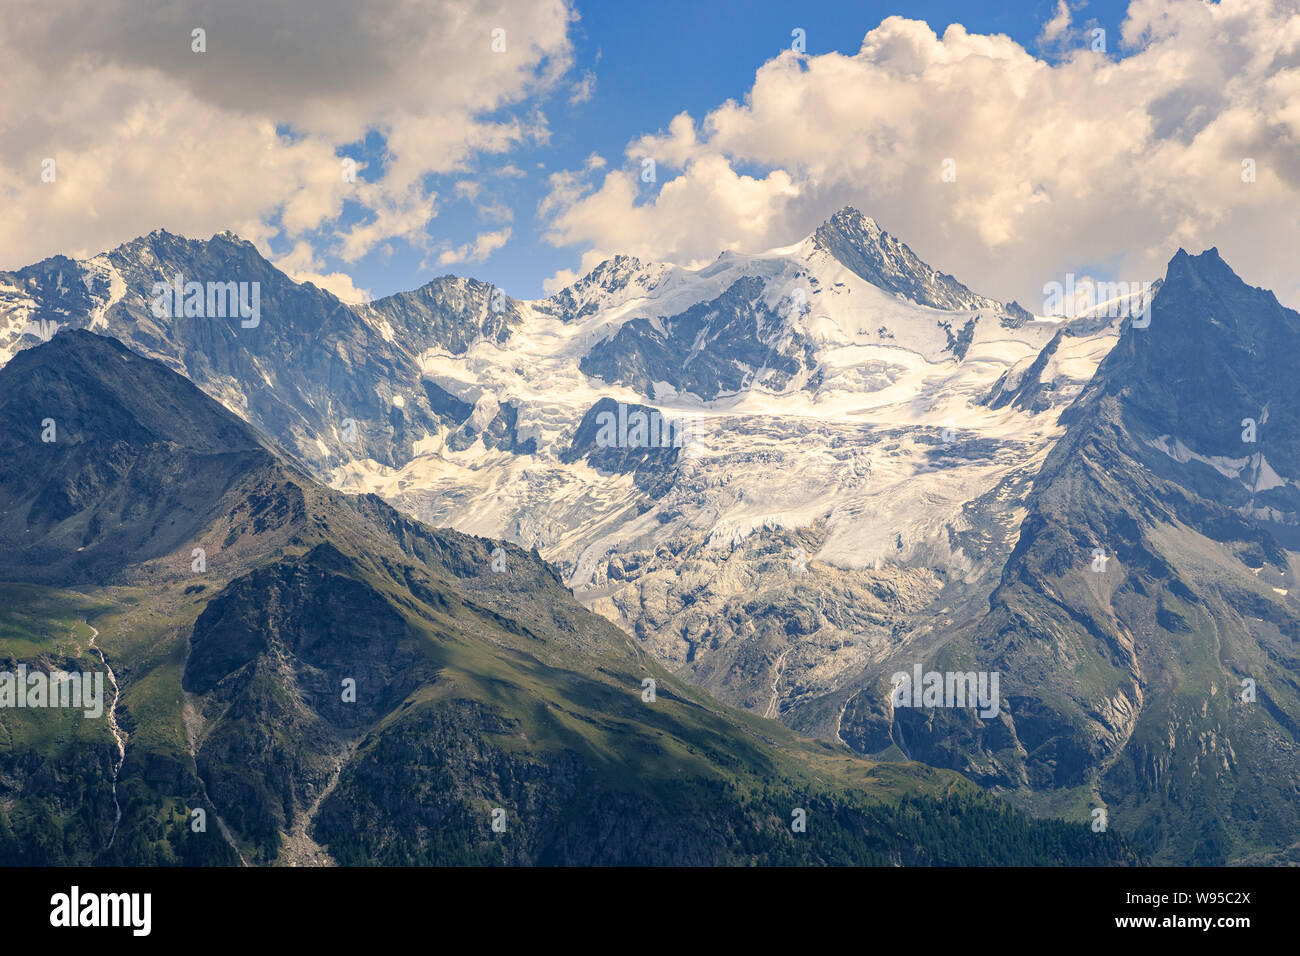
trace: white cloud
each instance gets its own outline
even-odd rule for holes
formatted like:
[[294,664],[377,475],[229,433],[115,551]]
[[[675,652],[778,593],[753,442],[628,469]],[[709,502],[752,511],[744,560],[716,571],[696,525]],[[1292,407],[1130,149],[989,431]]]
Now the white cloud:
[[[545,141],[546,119],[527,106],[530,99],[561,84],[571,67],[568,0],[499,0],[486,4],[400,0],[288,0],[274,4],[183,0],[162,5],[112,0],[91,4],[49,0],[0,19],[0,198],[7,212],[0,220],[0,268],[16,267],[54,253],[92,254],[159,227],[192,236],[232,229],[264,246],[273,237],[299,241],[335,225],[349,199],[367,211],[362,223],[344,229],[333,252],[352,262],[389,239],[403,238],[429,251],[439,245],[427,230],[439,207],[426,179],[432,174],[463,172],[484,155],[504,153],[519,143]],[[338,151],[373,132],[384,138],[383,168],[346,183]],[[42,159],[56,159],[57,181],[41,182]],[[205,28],[207,51],[191,51],[191,30]],[[506,29],[506,51],[491,52],[492,29]]]
[[570,105],[576,105],[584,103],[590,100],[594,94],[596,81],[596,75],[587,69],[578,81],[572,85],[569,100]]
[[1046,46],[1054,44],[1065,36],[1071,25],[1071,12],[1065,0],[1058,0],[1054,15],[1045,23],[1038,39],[1039,44]]
[[548,296],[557,292],[572,284],[581,276],[577,270],[560,270],[553,276],[543,281],[543,289]]
[[[1293,254],[1300,244],[1300,19],[1289,0],[1134,0],[1122,30],[1124,58],[1096,54],[1082,44],[1053,63],[1038,59],[1006,36],[977,36],[954,24],[939,37],[925,24],[892,16],[867,34],[857,55],[779,56],[761,66],[743,102],[726,101],[701,118],[679,115],[666,130],[631,141],[621,166],[555,173],[541,209],[550,242],[604,255],[615,251],[679,262],[707,261],[724,248],[760,249],[785,244],[810,232],[836,208],[851,203],[872,215],[926,259],[984,293],[1036,305],[1044,282],[1069,272],[1112,269],[1119,280],[1142,281],[1157,277],[1180,244],[1196,251],[1213,244],[1248,281],[1274,288],[1284,300],[1300,301]],[[659,185],[640,183],[641,157],[656,158]],[[1244,158],[1256,160],[1257,182],[1241,181]],[[955,160],[956,182],[941,180],[946,158]]]
[[511,236],[511,229],[508,227],[501,230],[479,234],[473,242],[443,251],[437,259],[438,265],[483,261],[498,249],[504,246]]
[[296,282],[310,282],[330,292],[343,301],[349,303],[360,303],[368,301],[371,297],[369,290],[357,288],[351,277],[342,272],[324,273],[322,264],[308,241],[299,241],[288,254],[272,261],[274,265]]
[[501,223],[507,223],[513,221],[514,213],[511,207],[500,201],[480,203],[477,210],[479,219],[484,222]]

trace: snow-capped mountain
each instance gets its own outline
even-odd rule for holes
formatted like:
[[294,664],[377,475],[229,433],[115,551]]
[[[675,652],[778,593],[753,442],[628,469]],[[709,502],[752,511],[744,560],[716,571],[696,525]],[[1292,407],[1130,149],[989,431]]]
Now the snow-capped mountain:
[[[1299,827],[1283,780],[1293,779],[1300,724],[1291,559],[1300,542],[1294,383],[1287,370],[1300,318],[1240,281],[1215,253],[1175,256],[1164,281],[1062,318],[987,299],[924,263],[866,216],[846,208],[801,242],[756,254],[726,253],[701,270],[616,256],[547,300],[515,301],[488,284],[451,276],[359,307],[289,279],[231,234],[198,242],[158,232],[83,262],[57,257],[0,277],[0,360],[71,325],[113,336],[182,373],[342,491],[373,492],[427,522],[516,542],[554,563],[581,601],[620,624],[670,668],[727,701],[867,754],[948,765],[1040,812],[1084,817],[1104,804],[1157,860],[1277,859],[1278,839]],[[898,710],[890,704],[889,675],[916,666],[996,671],[1004,676],[1002,710],[988,723],[964,711]],[[205,308],[213,287],[258,283],[257,321]],[[195,308],[160,315],[155,287],[199,282]],[[1242,680],[1252,680],[1254,710],[1237,699]],[[1213,779],[1212,797],[1197,797],[1197,780]]]
[[[876,672],[877,687],[845,701],[839,728],[864,753],[895,747],[914,759],[953,767],[1044,812],[1073,807],[1101,810],[1158,862],[1294,862],[1300,821],[1296,782],[1300,767],[1300,610],[1295,587],[1300,534],[1300,386],[1291,368],[1300,343],[1300,316],[1263,289],[1247,286],[1213,249],[1195,256],[1178,251],[1152,304],[1147,327],[1127,326],[1085,391],[1061,418],[1066,430],[1033,480],[1017,542],[986,605],[975,615],[943,625]],[[893,666],[945,670],[960,662],[999,672],[1004,707],[995,721],[969,720],[969,710],[889,710],[887,680]]]
[[[224,233],[203,243],[158,232],[83,262],[58,257],[0,277],[0,348],[6,358],[63,325],[94,328],[181,372],[341,490],[377,494],[426,522],[517,542],[555,564],[580,600],[623,626],[667,666],[735,705],[866,752],[902,755],[906,720],[880,726],[880,683],[899,662],[924,659],[983,619],[1027,541],[1044,464],[1070,426],[1066,415],[1129,326],[1113,301],[1068,318],[1042,317],[980,295],[926,264],[866,216],[846,208],[801,242],[755,254],[726,253],[700,270],[618,256],[546,300],[516,301],[487,284],[450,276],[362,306],[348,306],[313,285],[293,283],[239,238]],[[202,284],[259,283],[258,321],[198,308],[185,317],[159,316],[154,285],[177,277]],[[1195,426],[1152,432],[1144,453],[1172,462],[1200,461],[1266,486],[1273,472],[1210,447]],[[905,752],[957,766],[995,788],[1053,791],[1051,782],[1017,776],[1019,763],[990,772],[984,737],[957,754],[935,747]]]
[[[157,232],[82,263],[59,257],[0,277],[0,345],[6,357],[59,324],[105,331],[183,373],[343,490],[375,492],[425,520],[533,546],[563,569],[578,596],[639,635],[658,656],[739,704],[824,731],[800,706],[841,685],[902,639],[910,621],[985,595],[1015,536],[1024,489],[1058,434],[1057,412],[1078,393],[1117,338],[1117,320],[1040,318],[982,296],[933,268],[859,211],[845,208],[800,243],[756,254],[725,253],[702,270],[617,256],[547,300],[518,302],[477,281],[444,276],[416,290],[352,308],[313,286],[293,283],[232,234],[201,242]],[[202,283],[260,282],[261,316],[255,327],[223,317],[158,317],[153,286],[177,277]],[[599,440],[601,411],[616,420],[620,409],[680,424],[684,447],[610,448]]]
[[[657,655],[736,703],[833,736],[803,705],[844,684],[906,635],[908,624],[986,597],[1013,542],[1027,483],[1060,431],[1056,416],[1079,392],[1117,339],[1119,321],[1089,315],[1072,320],[1038,319],[974,293],[923,263],[864,215],[845,209],[803,242],[751,256],[729,253],[699,271],[616,258],[546,301],[519,303],[521,319],[504,339],[479,340],[461,353],[434,348],[420,356],[426,389],[437,388],[458,404],[406,465],[395,468],[354,460],[330,475],[338,487],[375,492],[434,522],[516,540],[558,563],[579,596],[637,633]],[[685,423],[685,445],[612,455],[592,434],[601,409],[613,416],[619,407]],[[516,410],[513,427],[528,449],[464,439],[463,422],[492,417],[503,404]]]
[[[114,336],[190,378],[207,392],[319,471],[356,457],[396,466],[410,460],[413,445],[438,426],[439,419],[421,385],[417,354],[433,345],[453,352],[476,340],[505,334],[518,315],[514,302],[500,295],[497,310],[489,309],[490,285],[446,276],[417,290],[354,309],[313,285],[295,283],[259,255],[253,245],[227,232],[201,242],[158,231],[83,262],[57,256],[13,273],[0,273],[0,362],[66,327],[89,329]],[[243,319],[236,314],[240,301],[258,314]],[[182,291],[160,293],[159,284]]]

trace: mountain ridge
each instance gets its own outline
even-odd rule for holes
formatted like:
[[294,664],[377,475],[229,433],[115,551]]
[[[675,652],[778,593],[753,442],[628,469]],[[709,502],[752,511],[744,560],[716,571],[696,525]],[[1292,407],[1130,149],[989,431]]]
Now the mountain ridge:
[[[1032,823],[944,771],[872,763],[721,706],[649,661],[623,632],[583,609],[541,559],[514,546],[427,527],[372,496],[354,498],[322,487],[180,375],[106,337],[78,329],[60,333],[0,370],[0,418],[10,424],[36,406],[66,424],[52,442],[21,428],[0,449],[3,474],[33,473],[29,486],[4,485],[4,513],[23,519],[33,513],[48,475],[72,475],[80,494],[51,524],[27,529],[48,540],[122,498],[120,488],[141,479],[171,511],[188,503],[196,517],[160,556],[154,513],[124,507],[103,523],[116,559],[50,568],[30,550],[5,548],[0,654],[39,669],[59,662],[87,667],[91,640],[111,660],[121,692],[111,711],[126,735],[123,760],[112,762],[108,725],[45,709],[9,712],[0,757],[0,858],[6,862],[142,864],[547,864],[866,863],[1052,861],[1059,853],[1082,862],[1133,862],[1122,840],[1096,840],[1083,827]],[[102,458],[101,445],[131,445],[135,459],[96,484],[77,477]],[[942,834],[977,820],[1009,840],[961,849]],[[223,459],[225,493],[215,494],[190,454]],[[802,811],[814,822],[806,841],[784,821]],[[194,435],[194,423],[206,420],[227,428]],[[193,544],[206,552],[201,567],[189,561]],[[191,828],[196,809],[206,812],[207,827]]]
[[[1082,821],[1097,807],[1125,808],[1114,820],[1157,860],[1221,862],[1267,854],[1269,829],[1292,832],[1280,789],[1254,789],[1270,820],[1213,829],[1205,802],[1166,798],[1132,756],[1169,728],[1185,749],[1230,739],[1273,777],[1286,772],[1285,742],[1297,720],[1277,688],[1291,687],[1291,653],[1278,635],[1249,633],[1259,620],[1290,629],[1288,549],[1296,547],[1296,469],[1291,388],[1285,373],[1296,322],[1271,294],[1241,284],[1215,250],[1175,256],[1155,291],[1149,327],[1098,307],[1076,318],[1039,318],[966,299],[966,310],[936,309],[868,281],[813,240],[756,256],[730,253],[694,272],[616,256],[546,303],[509,301],[496,313],[493,288],[445,278],[364,318],[351,309],[337,318],[354,360],[310,368],[290,397],[246,390],[248,379],[295,374],[292,364],[257,360],[202,385],[219,397],[233,382],[264,405],[250,418],[336,488],[375,494],[421,519],[512,542],[554,564],[566,585],[667,669],[733,705],[881,759],[917,758],[962,772],[1034,812]],[[1008,707],[989,728],[917,712],[891,714],[884,679],[919,660],[942,669],[1005,666]],[[1224,727],[1243,716],[1222,708],[1224,680],[1246,677],[1205,655],[1216,616],[1232,626],[1231,646],[1276,682],[1229,738],[1187,713],[1179,682],[1206,688]],[[597,418],[621,411],[685,422],[683,448],[602,447]],[[363,437],[356,447],[325,434],[353,409],[334,394],[380,396],[355,418]],[[1196,672],[1159,664],[1168,681],[1156,687],[1145,643],[1174,654],[1184,634]],[[840,231],[863,231],[867,274],[886,232],[845,211]],[[70,293],[64,304],[84,321],[107,321],[102,300]],[[397,341],[408,324],[419,347],[367,353],[371,339],[384,342],[381,318]],[[296,322],[281,349],[342,347],[312,340]],[[1115,574],[1079,580],[1100,548]],[[928,290],[973,294],[936,270]],[[65,262],[42,287],[50,293],[73,280]],[[1132,560],[1134,576],[1094,594]],[[1230,769],[1225,787],[1251,792]],[[1249,418],[1260,440],[1242,442]]]
[[[1282,308],[1272,294],[1241,282],[1214,249],[1193,257],[1180,250],[1152,304],[1149,328],[1127,327],[1085,391],[1062,417],[1068,427],[1036,478],[1020,535],[984,616],[956,633],[935,662],[971,655],[1004,672],[1008,715],[996,727],[956,726],[941,716],[929,727],[903,714],[909,755],[981,775],[995,791],[1018,794],[1022,805],[1085,791],[1156,860],[1220,864],[1263,852],[1297,827],[1293,788],[1300,710],[1300,659],[1295,650],[1298,610],[1290,595],[1295,566],[1297,485],[1300,468],[1291,402],[1297,397],[1284,363],[1300,342],[1300,314]],[[1261,490],[1256,476],[1265,457],[1282,471]],[[1241,421],[1263,408],[1277,411],[1255,432]]]

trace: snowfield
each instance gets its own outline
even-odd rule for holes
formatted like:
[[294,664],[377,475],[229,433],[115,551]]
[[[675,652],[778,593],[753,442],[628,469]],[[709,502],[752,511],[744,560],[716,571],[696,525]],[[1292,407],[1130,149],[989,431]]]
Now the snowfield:
[[[564,569],[579,595],[596,586],[595,572],[611,555],[652,546],[655,539],[687,531],[713,548],[730,547],[754,532],[824,524],[828,534],[812,558],[847,570],[938,559],[974,569],[980,562],[946,542],[946,529],[963,527],[962,506],[996,488],[1010,474],[1037,467],[1059,433],[1055,417],[1083,386],[1118,337],[1117,323],[1063,341],[1040,377],[1055,387],[1052,405],[1041,411],[989,407],[984,401],[1004,374],[1015,384],[1066,322],[1036,317],[1016,329],[1002,325],[991,309],[949,311],[924,306],[875,287],[808,240],[756,255],[726,254],[701,270],[615,259],[549,300],[522,303],[523,321],[504,343],[482,339],[461,356],[434,349],[420,356],[423,375],[490,420],[504,401],[517,406],[519,434],[538,439],[535,455],[486,449],[481,441],[457,452],[446,445],[447,430],[426,436],[413,460],[395,470],[370,461],[349,461],[330,477],[339,489],[376,493],[434,523],[534,546]],[[774,353],[794,333],[811,342],[816,364],[777,391],[764,383],[764,366],[748,367],[750,386],[707,401],[659,382],[653,396],[585,375],[578,366],[583,356],[633,318],[661,320],[713,299],[746,275],[763,279],[763,301],[784,318],[781,326],[764,331]],[[604,396],[692,421],[692,457],[682,463],[673,490],[642,512],[635,507],[640,496],[629,477],[559,460],[583,414]],[[974,322],[975,332],[962,359],[952,354],[948,332]],[[727,348],[727,341],[697,342],[695,350]]]

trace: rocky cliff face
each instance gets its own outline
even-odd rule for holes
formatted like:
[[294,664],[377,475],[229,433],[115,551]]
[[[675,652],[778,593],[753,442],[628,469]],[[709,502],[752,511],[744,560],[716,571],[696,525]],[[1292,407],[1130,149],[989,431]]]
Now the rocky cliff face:
[[[485,284],[446,276],[417,290],[354,308],[312,285],[294,283],[257,253],[252,244],[226,233],[201,242],[158,231],[83,263],[58,257],[0,277],[0,345],[6,358],[63,328],[84,328],[112,335],[181,374],[313,468],[324,471],[344,461],[362,457],[391,466],[410,460],[415,443],[437,428],[442,419],[419,384],[421,352],[434,347],[456,351],[481,338],[504,339],[518,318],[518,305]],[[174,286],[178,276],[183,287],[196,282],[203,287],[197,300],[184,293],[177,310],[174,294],[154,292],[159,282]],[[235,304],[254,305],[257,315],[243,319]],[[236,284],[236,299],[227,297],[227,283]]]
[[[0,860],[40,863],[834,863],[1119,861],[1135,859],[1121,840],[1097,840],[1082,827],[1033,823],[946,772],[869,762],[728,708],[666,673],[622,631],[578,605],[550,565],[515,546],[435,529],[403,516],[374,496],[351,498],[323,487],[181,377],[109,339],[75,330],[20,354],[0,372],[0,421],[14,425],[0,449],[6,540],[2,659],[40,670],[69,664],[110,672],[115,692],[101,720],[54,708],[5,712],[7,743],[0,751]],[[954,844],[945,834],[978,821],[1002,836],[974,847]],[[52,442],[24,423],[33,404],[64,425]],[[73,539],[85,541],[82,557],[50,562]],[[107,447],[118,456],[96,471]]]
[[1020,320],[1028,317],[1017,305],[1014,311],[987,297],[977,295],[950,275],[940,272],[921,260],[908,246],[882,229],[873,219],[850,207],[836,213],[813,234],[816,247],[839,261],[864,280],[877,287],[923,305],[950,311],[989,309],[1009,314]]
[[954,719],[941,712],[852,707],[845,723],[863,727],[859,749],[876,750],[887,739],[913,758],[952,767],[1041,807],[1066,802],[1108,808],[1111,825],[1125,827],[1156,859],[1219,863],[1270,847],[1281,849],[1300,825],[1294,784],[1300,751],[1300,664],[1293,585],[1297,520],[1296,382],[1282,367],[1300,343],[1300,315],[1282,308],[1270,293],[1246,286],[1212,250],[1195,257],[1179,252],[1155,301],[1149,328],[1128,327],[1087,390],[1064,417],[1069,427],[1034,482],[1020,536],[984,615],[950,631],[941,650],[921,650],[927,666],[966,664],[1001,672],[1006,709],[997,721]]

